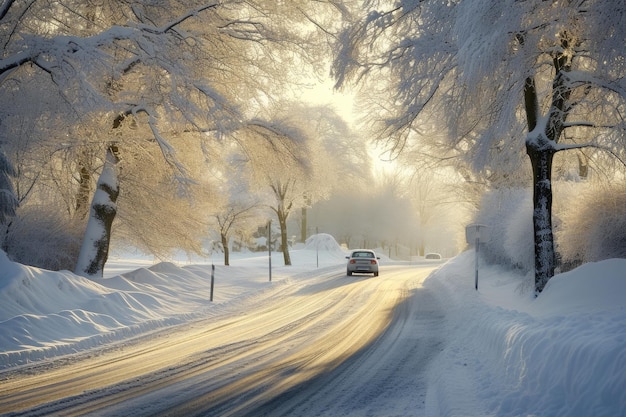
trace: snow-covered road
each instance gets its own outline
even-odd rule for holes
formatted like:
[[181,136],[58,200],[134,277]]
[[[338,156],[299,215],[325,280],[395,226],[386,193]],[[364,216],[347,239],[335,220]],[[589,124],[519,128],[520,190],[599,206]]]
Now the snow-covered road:
[[[405,410],[393,407],[410,407],[411,413],[423,408],[425,393],[425,370],[429,362],[442,348],[443,308],[421,283],[435,267],[403,266],[388,266],[380,277],[362,276],[346,277],[342,267],[325,268],[317,277],[274,287],[246,300],[246,309],[223,310],[219,315],[166,329],[103,349],[30,367],[28,371],[8,372],[0,387],[0,413],[17,412],[11,415],[101,415],[114,416],[181,415],[297,415],[301,416],[350,414],[357,415],[393,415],[403,415]],[[398,402],[396,395],[406,396],[408,386],[415,396]],[[393,389],[400,383],[405,388],[400,391]]]
[[[245,414],[249,416],[393,416],[420,415],[423,410],[426,390],[426,369],[434,355],[441,351],[444,339],[442,321],[444,317],[442,307],[431,291],[420,287],[421,279],[427,275],[422,271],[416,275],[415,271],[397,270],[388,278],[404,285],[402,302],[396,305],[391,323],[384,333],[357,353],[348,358],[334,370],[307,381],[258,408]],[[414,394],[407,398],[407,393]]]

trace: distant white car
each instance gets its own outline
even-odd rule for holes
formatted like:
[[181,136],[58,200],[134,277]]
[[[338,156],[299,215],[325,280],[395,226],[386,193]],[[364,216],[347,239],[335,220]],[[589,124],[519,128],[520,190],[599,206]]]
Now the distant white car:
[[434,260],[434,259],[438,260],[442,259],[441,255],[437,253],[428,253],[425,255],[425,259],[429,259]]
[[372,273],[375,277],[379,275],[379,258],[374,251],[365,249],[353,250],[351,255],[345,257],[348,259],[347,268],[347,275],[351,277],[353,273]]

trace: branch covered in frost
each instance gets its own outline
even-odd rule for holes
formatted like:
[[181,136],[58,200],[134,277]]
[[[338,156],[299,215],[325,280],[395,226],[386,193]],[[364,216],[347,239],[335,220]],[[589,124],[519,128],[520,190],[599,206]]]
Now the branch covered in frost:
[[614,82],[609,82],[600,78],[601,77],[594,76],[585,71],[569,71],[567,74],[567,82],[570,87],[587,86],[594,86],[611,91],[621,96],[626,101],[626,89]]
[[180,162],[176,156],[176,151],[170,144],[165,137],[162,136],[158,127],[158,118],[155,111],[144,106],[138,106],[132,109],[132,112],[135,116],[140,113],[145,113],[148,117],[148,124],[166,162],[180,173],[179,180],[183,180],[183,182],[190,182],[187,170],[184,165]]
[[137,25],[138,28],[144,31],[156,34],[162,34],[168,31],[181,24],[187,20],[193,17],[197,17],[198,14],[204,11],[218,7],[221,4],[218,2],[213,2],[190,11],[167,23],[158,28],[151,26],[143,24]]
[[[1,60],[0,61],[0,75],[9,70],[29,62],[35,62],[43,56],[53,57],[75,53],[81,50],[95,50],[119,40],[129,40],[143,33],[158,35],[164,34],[192,17],[197,17],[199,13],[219,6],[219,2],[213,2],[189,11],[159,27],[143,24],[139,24],[127,26],[113,26],[109,29],[95,35],[85,37],[73,36],[57,36],[50,38],[42,36],[28,35],[23,34],[24,41],[22,45],[22,50]],[[6,13],[12,2],[7,0],[0,8],[0,13]],[[39,63],[45,67],[45,63]],[[0,15],[0,19],[4,16]]]

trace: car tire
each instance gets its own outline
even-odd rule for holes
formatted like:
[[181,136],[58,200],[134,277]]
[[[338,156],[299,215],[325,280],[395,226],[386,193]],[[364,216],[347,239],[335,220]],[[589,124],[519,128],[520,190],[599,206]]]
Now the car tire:
[[350,271],[347,271],[347,276],[351,276],[354,274]]
[[374,277],[378,277],[379,275],[379,273],[377,272],[375,272],[373,273]]

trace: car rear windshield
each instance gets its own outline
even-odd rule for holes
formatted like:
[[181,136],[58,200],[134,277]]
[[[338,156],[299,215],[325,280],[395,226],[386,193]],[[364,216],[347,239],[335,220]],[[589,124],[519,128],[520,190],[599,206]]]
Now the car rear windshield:
[[354,252],[352,255],[352,257],[361,257],[374,258],[374,254],[370,252]]

